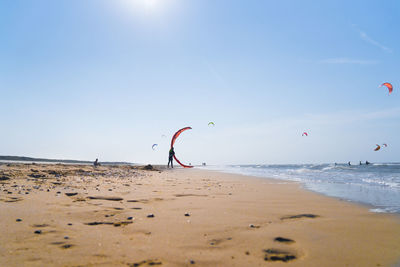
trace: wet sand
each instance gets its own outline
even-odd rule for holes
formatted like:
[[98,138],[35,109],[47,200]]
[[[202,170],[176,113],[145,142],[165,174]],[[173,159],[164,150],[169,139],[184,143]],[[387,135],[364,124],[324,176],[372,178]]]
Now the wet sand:
[[400,218],[396,215],[370,213],[367,207],[327,197],[304,190],[296,183],[226,174],[194,169],[156,170],[144,170],[137,167],[123,166],[119,167],[103,166],[95,169],[91,166],[73,165],[15,164],[0,164],[0,266],[237,266],[390,266],[400,261]]

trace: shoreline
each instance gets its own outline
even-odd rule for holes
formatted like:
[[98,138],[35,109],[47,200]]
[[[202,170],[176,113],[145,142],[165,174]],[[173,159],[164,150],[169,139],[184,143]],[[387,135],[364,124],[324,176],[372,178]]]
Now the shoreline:
[[87,265],[106,266],[147,266],[155,263],[165,266],[249,266],[279,265],[283,262],[295,266],[389,266],[400,261],[400,217],[396,214],[370,212],[365,205],[326,196],[302,187],[301,183],[270,178],[230,174],[200,169],[142,170],[136,166],[103,166],[95,169],[91,166],[74,165],[16,164],[9,166],[2,164],[0,168],[1,175],[11,179],[0,181],[0,213],[4,214],[0,223],[0,266],[51,266],[55,264],[65,266]]
[[341,197],[333,196],[314,190],[307,188],[305,183],[304,183],[300,181],[294,181],[277,178],[260,176],[235,173],[221,171],[202,169],[205,171],[207,171],[219,173],[236,175],[241,176],[244,178],[242,179],[247,179],[252,178],[261,180],[272,180],[282,184],[298,184],[301,189],[311,193],[319,195],[323,197],[332,198],[338,201],[342,201],[362,207],[368,209],[369,212],[379,214],[389,214],[398,217],[400,220],[400,212],[374,211],[371,210],[377,207],[365,202],[349,200]]
[[[302,178],[296,178],[296,175],[292,174],[288,177],[277,177],[269,176],[265,173],[260,173],[248,171],[244,173],[224,168],[219,168],[217,169],[204,169],[207,170],[236,175],[240,175],[253,177],[257,177],[261,179],[275,179],[281,181],[292,182],[299,183],[303,189],[315,193],[328,197],[350,202],[368,207],[372,213],[381,213],[396,214],[400,217],[399,201],[394,199],[393,199],[396,195],[396,188],[384,188],[371,184],[358,184],[351,181],[350,182],[334,181],[336,180],[329,181],[325,173],[325,177],[313,176],[317,177],[315,182]],[[366,194],[357,195],[358,191],[365,192],[369,192]],[[392,196],[392,198],[385,198],[388,194]],[[348,186],[345,189],[344,186]]]

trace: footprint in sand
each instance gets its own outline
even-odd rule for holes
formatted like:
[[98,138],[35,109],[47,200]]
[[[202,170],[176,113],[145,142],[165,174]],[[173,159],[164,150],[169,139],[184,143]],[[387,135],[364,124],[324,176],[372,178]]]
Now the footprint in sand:
[[66,243],[62,241],[58,241],[50,243],[52,245],[61,245]]
[[282,243],[289,244],[294,243],[295,241],[291,239],[282,237],[276,237],[274,240],[274,241]]
[[178,197],[188,197],[192,196],[197,197],[206,197],[209,195],[195,194],[176,194],[173,196]]
[[233,239],[230,237],[227,238],[217,239],[213,239],[209,241],[209,243],[211,246],[215,246],[220,244],[226,241],[229,241]]
[[61,248],[66,249],[73,247],[75,245],[69,244],[65,244],[61,246]]
[[320,217],[319,215],[309,214],[300,214],[296,215],[290,215],[281,217],[281,220],[292,219],[309,218],[315,218]]
[[162,262],[157,260],[145,260],[140,262],[128,264],[129,267],[139,267],[145,265],[153,266],[156,265],[162,265]]
[[265,253],[264,258],[265,261],[278,261],[287,262],[293,260],[297,258],[296,255],[295,255],[290,252],[284,250],[274,249],[267,249],[262,251]]
[[119,201],[123,200],[123,198],[117,197],[112,197],[96,196],[91,196],[87,197],[90,199],[101,200],[117,201]]
[[131,200],[127,200],[127,202],[142,203],[144,204],[147,203],[154,201],[162,201],[165,199],[161,198],[153,198],[149,199],[143,199]]
[[39,228],[47,227],[50,225],[46,224],[35,224],[33,225],[32,226],[32,227]]
[[112,226],[116,227],[122,226],[134,223],[132,221],[128,221],[112,222],[102,222],[97,221],[93,222],[85,223],[85,225],[95,226],[96,225],[114,225]]

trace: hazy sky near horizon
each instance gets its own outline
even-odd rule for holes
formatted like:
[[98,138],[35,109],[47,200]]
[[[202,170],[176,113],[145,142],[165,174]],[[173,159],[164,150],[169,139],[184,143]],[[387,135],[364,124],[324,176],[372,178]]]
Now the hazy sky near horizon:
[[[179,129],[190,125],[193,129],[182,134],[174,147],[181,162],[194,164],[299,163],[340,162],[366,160],[376,162],[399,161],[400,106],[399,27],[400,1],[387,1],[341,1],[187,0],[16,0],[10,1],[0,0],[0,155],[20,155],[37,157],[93,160],[97,157],[102,161],[127,161],[139,163],[166,163],[171,135]],[[392,82],[395,91],[389,96],[386,88],[378,88],[382,82]],[[387,143],[389,147],[374,152],[375,144]],[[154,152],[150,146],[155,143],[160,144]],[[303,131],[308,131],[309,137],[301,137]],[[207,126],[210,121],[215,122],[215,127]]]

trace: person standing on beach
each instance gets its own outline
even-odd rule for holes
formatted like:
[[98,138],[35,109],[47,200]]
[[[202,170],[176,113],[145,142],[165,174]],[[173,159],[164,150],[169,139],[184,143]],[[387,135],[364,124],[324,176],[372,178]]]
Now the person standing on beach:
[[172,146],[169,152],[169,156],[168,167],[168,169],[171,162],[171,168],[173,168],[173,158],[175,154],[174,149]]
[[93,163],[95,168],[96,167],[101,164],[98,163],[98,159],[97,157],[94,163]]

